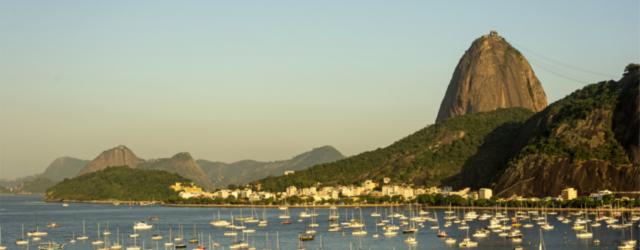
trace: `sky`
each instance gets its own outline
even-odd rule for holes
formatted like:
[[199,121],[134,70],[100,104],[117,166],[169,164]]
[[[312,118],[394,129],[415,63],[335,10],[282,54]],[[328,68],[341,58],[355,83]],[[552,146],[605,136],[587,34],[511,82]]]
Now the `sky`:
[[433,122],[456,64],[474,39],[495,29],[527,57],[545,90],[551,103],[590,83],[619,78],[628,62],[640,62],[640,1],[266,1],[0,1],[0,179],[39,173],[58,156],[69,156],[91,160],[104,150],[123,144],[145,159],[167,157],[179,152],[190,152],[195,158],[230,162],[244,159],[267,160],[285,159],[322,145],[332,145],[347,156],[386,146]]

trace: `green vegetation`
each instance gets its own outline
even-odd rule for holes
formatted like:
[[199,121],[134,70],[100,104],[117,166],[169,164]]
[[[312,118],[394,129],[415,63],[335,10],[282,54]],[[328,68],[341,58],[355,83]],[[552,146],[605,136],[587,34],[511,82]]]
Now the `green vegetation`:
[[[534,129],[528,143],[522,150],[519,158],[532,154],[562,155],[569,156],[572,160],[605,159],[615,164],[630,164],[629,160],[622,146],[616,139],[612,127],[611,118],[622,89],[620,84],[613,80],[590,85],[573,93],[565,98],[551,105],[544,111],[532,118],[533,123],[540,124]],[[592,124],[584,124],[589,121]]]
[[64,180],[60,183],[47,190],[46,199],[51,200],[78,200],[82,201],[101,200],[142,201],[166,201],[178,199],[178,193],[168,187],[176,182],[190,183],[191,181],[178,175],[158,170],[148,170],[132,169],[125,166],[119,167],[110,167],[103,170]]
[[[380,180],[384,177],[391,177],[393,182],[400,183],[411,183],[419,185],[441,185],[442,181],[459,173],[469,158],[477,153],[479,148],[485,141],[486,137],[499,127],[509,124],[516,128],[534,113],[522,108],[498,109],[492,112],[478,113],[457,117],[429,126],[386,147],[367,152],[335,162],[318,165],[306,170],[297,172],[291,175],[276,177],[269,177],[256,182],[261,184],[263,190],[281,191],[289,186],[306,187],[315,185],[319,182],[324,185],[349,184],[359,183],[366,179]],[[493,152],[493,156],[501,158],[506,157],[499,151]],[[492,162],[503,162],[502,158]],[[472,168],[476,166],[464,166]],[[480,165],[485,163],[476,162]]]

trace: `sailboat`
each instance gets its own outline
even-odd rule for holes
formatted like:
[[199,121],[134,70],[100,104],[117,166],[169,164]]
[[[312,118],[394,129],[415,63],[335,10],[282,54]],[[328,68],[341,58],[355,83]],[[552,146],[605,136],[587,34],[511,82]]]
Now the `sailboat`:
[[[125,249],[128,250],[141,250],[141,248],[137,246],[137,237],[133,237],[133,246],[129,246]],[[144,246],[144,241],[143,244]]]
[[466,237],[459,243],[459,247],[462,248],[478,247],[478,243],[473,241],[469,238],[469,231],[467,228],[466,233]]
[[91,243],[91,244],[95,246],[104,244],[104,241],[100,240],[100,223],[98,223],[97,226],[97,236],[96,240]]
[[184,234],[183,227],[181,224],[179,227],[180,231],[180,235],[173,240],[175,240],[174,247],[178,249],[179,248],[186,248],[186,244],[184,242]]
[[194,223],[193,228],[193,235],[191,239],[189,239],[188,243],[191,244],[197,244],[199,241],[197,237],[196,223],[195,225]]
[[258,222],[258,226],[261,227],[267,227],[268,223],[267,217],[266,214],[266,210],[264,207],[263,210],[262,219]]
[[375,211],[370,214],[370,216],[376,218],[374,217],[379,217],[382,215],[378,212],[378,208],[376,205],[375,210]]
[[8,248],[2,244],[2,228],[0,225],[0,250],[5,250]]
[[77,240],[79,240],[83,241],[88,239],[88,236],[86,234],[85,220],[83,220],[83,232],[81,236],[77,237]]
[[[633,249],[636,247],[637,243],[637,241],[633,239],[633,226],[630,226],[630,232],[631,238],[628,240],[623,240],[621,244],[618,246],[618,250],[624,250]],[[624,230],[626,229],[622,229],[623,234],[623,238],[624,238]],[[624,216],[622,216],[623,223],[624,225]]]
[[25,239],[24,235],[24,224],[22,224],[21,229],[22,227],[21,236],[22,238],[16,240],[15,244],[19,246],[24,246],[29,244],[29,243],[28,239]]
[[76,239],[75,232],[74,233],[73,231],[72,236],[69,240],[70,245],[71,244],[75,244],[76,243]]
[[[359,227],[351,233],[353,234],[351,235],[358,236],[363,236],[367,235],[367,231],[365,229],[365,224],[362,217],[362,210],[360,207],[360,220],[358,224],[361,227]],[[352,223],[352,225],[354,224],[356,223]]]
[[166,242],[164,244],[165,248],[169,247],[173,247],[174,245],[174,243],[172,241],[172,226],[169,226],[169,237],[168,237]]
[[212,226],[217,227],[226,227],[230,225],[230,224],[228,221],[221,219],[220,213],[220,209],[218,209],[217,214],[217,218],[216,220],[214,216],[214,218],[210,223]]
[[152,240],[157,241],[162,240],[163,238],[162,234],[160,233],[160,229],[159,225],[156,225],[157,231],[157,233],[153,234],[151,237]]
[[540,229],[539,232],[539,248],[537,249],[542,250],[546,249],[544,241],[543,232],[542,234],[542,229]]
[[121,237],[121,235],[119,231],[119,227],[117,227],[116,236],[116,240],[114,244],[110,246],[110,249],[113,250],[117,250],[122,249],[122,246],[120,241]]

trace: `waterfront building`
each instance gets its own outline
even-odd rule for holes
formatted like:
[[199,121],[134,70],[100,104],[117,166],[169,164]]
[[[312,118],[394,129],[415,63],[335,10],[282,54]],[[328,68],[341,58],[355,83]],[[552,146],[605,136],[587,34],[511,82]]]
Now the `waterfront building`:
[[492,190],[488,188],[480,188],[478,192],[479,197],[477,198],[482,199],[491,199],[492,197]]
[[613,195],[613,192],[609,190],[601,190],[595,193],[590,194],[590,198],[597,200],[602,200],[604,196],[611,195]]
[[571,187],[570,187],[562,190],[561,194],[561,198],[564,200],[572,200],[577,198],[577,190]]

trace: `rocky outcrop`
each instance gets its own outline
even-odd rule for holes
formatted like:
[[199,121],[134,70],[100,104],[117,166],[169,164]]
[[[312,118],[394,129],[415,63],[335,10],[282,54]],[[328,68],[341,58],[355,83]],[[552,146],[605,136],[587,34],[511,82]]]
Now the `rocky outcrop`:
[[494,31],[475,40],[460,60],[454,72],[439,110],[436,122],[440,122],[449,118],[471,113],[491,111],[500,108],[521,107],[536,111],[544,109],[547,105],[547,99],[541,84],[525,57]]
[[558,101],[534,116],[526,122],[515,141],[518,152],[509,162],[494,188],[499,196],[519,195],[541,197],[559,195],[562,189],[573,186],[583,194],[605,189],[616,191],[625,191],[640,190],[640,164],[638,164],[638,113],[638,71],[626,73],[620,81],[608,81],[590,85]]
[[197,185],[208,190],[212,190],[214,186],[206,174],[199,165],[192,157],[189,153],[183,152],[184,153],[179,153],[170,158],[152,159],[138,165],[138,168],[143,169],[149,169],[160,170],[172,173],[174,173],[191,180]]
[[70,178],[76,176],[82,168],[84,168],[90,161],[69,157],[60,157],[51,162],[41,176],[56,182],[60,181],[66,178]]
[[104,151],[93,160],[84,167],[77,175],[81,175],[101,170],[111,166],[127,166],[131,168],[136,168],[137,166],[143,160],[139,159],[128,147],[121,145],[114,148]]

